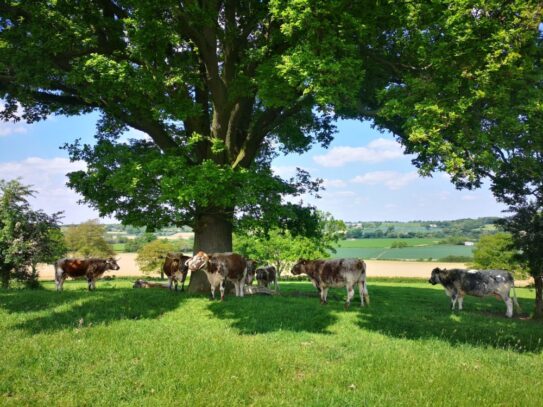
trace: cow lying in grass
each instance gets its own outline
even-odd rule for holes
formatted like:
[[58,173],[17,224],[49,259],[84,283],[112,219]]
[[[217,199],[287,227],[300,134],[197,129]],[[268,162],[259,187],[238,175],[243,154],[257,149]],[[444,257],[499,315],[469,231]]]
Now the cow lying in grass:
[[213,253],[209,255],[202,251],[200,251],[186,262],[188,269],[192,272],[199,270],[203,270],[206,274],[211,287],[211,293],[212,299],[215,299],[215,291],[218,285],[220,288],[221,300],[224,300],[225,288],[225,280],[229,280],[234,284],[236,296],[244,297],[244,289],[247,267],[245,258],[236,253]]
[[513,288],[514,299],[514,303],[518,310],[520,309],[514,288],[514,280],[512,276],[509,272],[502,270],[482,270],[446,269],[434,268],[428,283],[435,285],[441,283],[445,289],[447,295],[451,298],[452,306],[453,311],[458,301],[458,309],[462,311],[463,299],[466,294],[479,297],[490,296],[494,295],[505,302],[507,308],[506,317],[513,317],[513,302],[510,297],[510,292]]
[[327,295],[329,287],[346,287],[347,291],[347,299],[344,307],[348,308],[354,295],[354,286],[358,284],[361,303],[364,307],[364,301],[369,304],[369,297],[366,285],[366,265],[364,261],[359,259],[334,259],[332,260],[301,260],[295,265],[291,271],[293,275],[307,274],[313,284],[319,291],[322,305],[327,303]]
[[55,269],[55,275],[56,291],[63,291],[63,284],[67,277],[75,278],[84,277],[87,279],[89,291],[96,289],[95,283],[96,279],[102,276],[102,274],[108,270],[119,270],[120,268],[115,259],[111,257],[107,259],[91,258],[86,259],[68,258],[64,258],[56,261],[54,265]]

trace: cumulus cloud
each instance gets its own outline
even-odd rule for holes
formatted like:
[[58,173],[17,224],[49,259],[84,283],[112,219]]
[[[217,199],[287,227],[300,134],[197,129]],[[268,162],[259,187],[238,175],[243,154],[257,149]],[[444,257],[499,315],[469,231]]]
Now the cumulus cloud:
[[96,212],[90,208],[76,203],[82,197],[66,186],[67,178],[65,173],[86,169],[85,163],[81,162],[71,163],[68,158],[58,157],[47,159],[36,157],[30,157],[20,161],[0,163],[0,177],[6,180],[19,178],[23,184],[30,185],[35,192],[35,197],[30,200],[33,207],[43,210],[48,213],[64,211],[64,223],[78,223],[89,219],[98,217]]
[[401,145],[395,141],[379,138],[372,141],[365,147],[353,147],[345,146],[335,147],[329,150],[326,154],[317,156],[312,159],[320,165],[326,167],[340,167],[352,162],[376,163],[401,157],[403,153]]
[[353,183],[373,186],[376,185],[383,185],[392,190],[396,190],[404,187],[416,180],[418,176],[417,172],[402,173],[394,171],[376,171],[374,172],[368,172],[364,174],[356,176],[352,180]]

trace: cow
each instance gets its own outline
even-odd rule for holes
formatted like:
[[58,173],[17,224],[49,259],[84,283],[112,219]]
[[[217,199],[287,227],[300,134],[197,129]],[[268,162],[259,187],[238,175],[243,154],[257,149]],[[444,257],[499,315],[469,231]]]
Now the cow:
[[451,298],[452,306],[453,311],[457,302],[459,311],[463,309],[463,299],[466,294],[479,297],[489,296],[493,295],[505,302],[507,308],[506,313],[507,317],[513,317],[513,302],[510,297],[510,292],[513,288],[514,302],[515,306],[520,309],[516,296],[514,285],[514,280],[510,272],[502,270],[489,270],[441,269],[437,267],[432,270],[429,281],[432,285],[441,284],[445,289],[446,294]]
[[363,307],[365,302],[369,305],[369,296],[366,284],[366,265],[364,261],[360,259],[333,259],[331,260],[299,260],[294,266],[290,272],[294,275],[307,274],[313,284],[319,292],[322,305],[327,303],[327,295],[329,287],[341,287],[345,286],[347,290],[347,299],[344,308],[348,308],[354,295],[354,286],[358,284],[361,303]]
[[255,276],[257,261],[249,259],[246,259],[247,270],[245,283],[247,286],[251,286],[255,277]]
[[119,270],[120,268],[115,259],[111,257],[107,259],[93,258],[82,259],[72,258],[65,258],[57,260],[54,265],[55,269],[55,275],[56,291],[62,291],[64,282],[67,277],[75,278],[84,277],[87,279],[89,291],[96,289],[95,280],[108,270]]
[[168,286],[171,291],[174,283],[176,292],[178,289],[178,282],[180,281],[182,286],[181,291],[184,291],[184,285],[188,272],[188,268],[186,264],[187,260],[191,258],[180,253],[167,253],[164,263],[162,268],[164,273],[168,278]]
[[274,288],[277,292],[278,288],[278,285],[276,268],[273,266],[266,266],[257,268],[256,273],[256,279],[259,286],[268,288],[268,286],[272,281],[274,284]]
[[246,277],[247,267],[246,260],[240,255],[236,253],[213,253],[209,255],[202,251],[200,251],[186,262],[188,269],[192,272],[199,270],[203,270],[206,274],[211,287],[211,298],[215,300],[215,291],[217,286],[220,286],[221,300],[224,300],[225,288],[225,279],[234,283],[236,296],[244,297],[244,285]]

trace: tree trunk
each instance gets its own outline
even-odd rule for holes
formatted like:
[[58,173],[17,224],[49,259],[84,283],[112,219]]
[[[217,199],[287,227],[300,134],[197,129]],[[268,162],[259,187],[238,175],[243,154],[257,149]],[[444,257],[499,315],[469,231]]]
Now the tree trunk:
[[6,267],[4,268],[0,268],[1,280],[2,288],[6,288],[5,289],[9,288],[10,278],[10,270]]
[[[198,220],[197,225],[194,230],[195,234],[194,243],[194,253],[201,251],[208,253],[228,252],[232,251],[232,226],[231,219],[225,215],[203,215]],[[190,282],[187,289],[189,293],[210,293],[210,286],[205,272],[201,270],[191,273]]]
[[534,276],[535,286],[535,291],[536,295],[535,302],[534,319],[543,319],[543,274],[538,274],[540,275]]

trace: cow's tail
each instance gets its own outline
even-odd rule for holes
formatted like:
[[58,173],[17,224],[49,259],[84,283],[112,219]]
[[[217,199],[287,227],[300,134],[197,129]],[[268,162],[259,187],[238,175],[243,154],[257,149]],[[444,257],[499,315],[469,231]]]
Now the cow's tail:
[[522,313],[522,310],[518,302],[515,287],[514,283],[512,286],[513,296],[513,301],[515,309],[517,313]]
[[369,305],[370,303],[369,293],[368,292],[366,278],[366,267],[367,269],[366,263],[362,260],[360,260],[362,270],[361,283],[363,287],[363,292],[361,293],[363,296],[365,304]]

